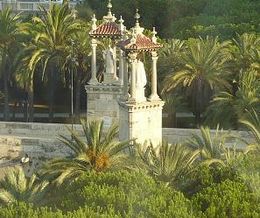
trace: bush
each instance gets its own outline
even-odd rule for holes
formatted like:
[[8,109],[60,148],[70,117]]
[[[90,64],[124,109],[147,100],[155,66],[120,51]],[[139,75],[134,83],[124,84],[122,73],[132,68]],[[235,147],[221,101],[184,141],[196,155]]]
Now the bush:
[[228,217],[230,218],[235,217],[233,218],[241,217],[245,218],[250,217],[260,217],[260,212],[259,201],[250,191],[247,186],[243,183],[234,181],[227,180],[218,184],[214,184],[198,193],[192,198],[193,205],[199,210],[203,212],[206,217],[216,217],[223,218]]
[[107,213],[111,210],[120,216],[125,217],[193,217],[190,208],[190,202],[184,197],[182,193],[173,190],[165,185],[156,183],[152,178],[138,172],[133,172],[119,171],[117,172],[99,173],[101,174],[93,173],[87,173],[77,181],[66,187],[61,188],[63,193],[67,193],[62,196],[60,201],[56,201],[56,207],[62,210],[76,210],[80,207],[84,207],[86,205],[91,209],[96,212],[100,210]]
[[179,188],[185,195],[190,197],[199,192],[203,189],[213,185],[213,184],[217,184],[223,182],[228,179],[234,181],[240,181],[239,177],[236,171],[232,166],[220,167],[210,167],[203,165],[201,165],[192,172],[192,173],[185,177],[183,179],[179,185]]
[[27,204],[23,202],[22,202],[17,203],[3,208],[0,208],[0,217],[3,218],[12,218],[16,217],[23,218],[83,218],[87,217],[104,218],[117,218],[118,216],[111,210],[108,212],[97,211],[97,212],[94,211],[88,207],[81,208],[75,211],[71,212],[65,213],[59,210],[58,210],[54,212],[50,209],[46,207],[34,208],[31,204]]

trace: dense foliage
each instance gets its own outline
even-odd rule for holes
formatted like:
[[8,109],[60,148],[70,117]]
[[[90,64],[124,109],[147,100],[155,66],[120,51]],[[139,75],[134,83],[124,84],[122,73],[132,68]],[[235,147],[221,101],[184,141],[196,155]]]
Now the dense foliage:
[[[142,16],[140,22],[147,30],[156,25],[160,37],[159,42],[163,44],[158,62],[159,82],[159,91],[163,91],[160,96],[166,101],[165,112],[169,114],[169,126],[177,125],[182,127],[195,126],[206,121],[208,125],[216,126],[219,122],[222,128],[241,128],[239,120],[246,110],[253,108],[258,113],[260,109],[259,96],[259,49],[260,45],[259,34],[259,17],[257,13],[259,7],[259,1],[253,0],[209,0],[195,0],[191,1],[167,0],[124,1],[114,0],[112,11],[117,15],[123,15],[127,29],[134,25],[134,9],[138,7]],[[26,120],[34,121],[34,109],[38,112],[49,112],[49,121],[54,121],[54,113],[69,111],[70,102],[69,97],[71,78],[73,73],[75,109],[76,119],[80,114],[81,109],[86,110],[84,86],[90,77],[90,38],[88,34],[91,24],[91,16],[94,12],[99,20],[107,12],[106,1],[86,0],[77,7],[77,11],[69,9],[65,3],[62,7],[54,3],[48,11],[41,7],[42,16],[28,16],[21,14],[15,15],[9,10],[3,10],[0,14],[0,72],[0,90],[3,94],[4,120],[19,119],[10,117],[12,110],[14,116],[17,104],[23,105]],[[98,78],[102,79],[103,67],[102,53],[99,49],[107,47],[106,41],[98,44],[97,54]],[[195,119],[176,121],[176,112],[186,112],[194,115]],[[144,61],[146,69],[149,88],[151,64],[144,55]],[[221,107],[221,111],[213,109]],[[222,113],[228,118],[223,119]],[[38,109],[35,104],[41,105]],[[231,109],[235,113],[230,113]]]
[[[193,114],[196,118],[195,125],[207,124],[208,126],[240,129],[247,129],[253,140],[245,142],[246,150],[240,150],[226,141],[234,136],[223,134],[218,128],[213,135],[207,126],[200,126],[200,133],[181,143],[172,145],[165,142],[157,147],[144,145],[130,147],[128,142],[117,142],[118,128],[115,124],[105,134],[102,122],[82,122],[85,138],[76,131],[69,129],[72,138],[61,136],[61,141],[72,151],[69,157],[49,161],[33,177],[27,178],[21,169],[9,172],[0,183],[0,217],[145,217],[260,217],[260,197],[260,118],[260,61],[259,12],[260,2],[256,0],[157,0],[129,1],[113,0],[113,12],[122,14],[128,27],[133,25],[134,8],[138,7],[142,15],[142,23],[147,29],[158,25],[159,41],[165,46],[161,50],[158,64],[160,96],[165,100],[167,112],[176,118],[176,112],[180,110]],[[87,0],[77,7],[79,16],[66,5],[52,5],[48,11],[42,8],[43,16],[26,17],[20,14],[14,15],[10,9],[0,11],[0,100],[4,102],[4,120],[10,120],[9,102],[22,101],[21,93],[25,93],[29,114],[29,120],[33,122],[33,110],[37,97],[48,99],[50,121],[55,110],[55,93],[62,101],[68,97],[70,77],[74,72],[76,115],[80,113],[81,90],[90,73],[89,20],[94,11],[100,19],[106,12],[106,2],[98,0]],[[151,64],[143,55],[147,73],[150,74]],[[103,64],[101,54],[98,48],[98,64],[101,72]],[[98,46],[106,47],[106,41]]]
[[[238,33],[241,34],[247,32],[259,32],[259,17],[258,13],[260,5],[259,1],[255,0],[181,0],[144,0],[140,1],[136,0],[129,1],[113,0],[113,9],[116,14],[124,16],[127,26],[133,25],[133,21],[132,19],[135,8],[139,8],[142,14],[142,20],[147,29],[157,25],[160,36],[170,38],[176,38],[185,39],[193,37],[204,36],[208,35],[215,36],[219,36],[224,39],[230,39]],[[91,13],[95,12],[98,17],[102,17],[106,12],[106,1],[92,0],[85,0],[82,7],[80,4],[79,11],[81,16],[89,19]]]
[[250,191],[248,187],[244,183],[227,180],[219,184],[215,184],[212,186],[206,188],[199,193],[194,196],[192,201],[199,209],[203,211],[206,217],[245,217],[243,218],[249,217],[258,217],[260,212],[259,207],[260,202]]
[[[199,135],[194,135],[183,144],[171,145],[165,142],[157,148],[145,145],[136,145],[130,149],[122,150],[127,142],[120,143],[113,141],[117,128],[113,127],[106,133],[102,133],[102,123],[96,121],[88,123],[82,123],[86,137],[85,141],[79,137],[77,132],[70,130],[74,140],[63,137],[63,141],[72,151],[72,156],[59,160],[61,164],[56,164],[55,160],[46,163],[44,168],[30,178],[25,177],[24,171],[19,169],[8,172],[0,184],[0,217],[88,217],[233,217],[256,217],[260,215],[259,206],[260,202],[259,181],[260,160],[258,138],[259,133],[258,116],[252,115],[254,119],[242,121],[256,137],[254,141],[250,141],[245,150],[241,151],[227,145],[225,139],[231,136],[223,134],[219,129],[214,135],[210,134],[209,128],[202,127]],[[109,168],[96,168],[96,162],[90,158],[102,156],[108,151]],[[111,153],[106,145],[121,149]],[[90,157],[88,150],[92,148]],[[121,158],[125,163],[120,164]]]

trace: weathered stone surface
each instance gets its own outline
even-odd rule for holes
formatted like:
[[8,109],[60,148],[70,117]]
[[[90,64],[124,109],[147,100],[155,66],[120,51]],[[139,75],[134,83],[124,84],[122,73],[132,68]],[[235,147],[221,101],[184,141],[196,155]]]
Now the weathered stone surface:
[[115,84],[111,85],[105,84],[100,84],[96,85],[86,85],[85,87],[87,95],[87,115],[89,120],[99,119],[103,120],[105,117],[111,117],[113,121],[114,122],[118,122],[119,114],[119,108],[118,101],[119,99],[122,95],[122,86]]
[[[5,127],[0,129],[0,165],[5,162],[17,157],[21,157],[26,153],[35,158],[45,158],[47,159],[57,157],[62,157],[70,155],[72,152],[57,139],[60,134],[71,137],[64,124],[27,123],[26,125],[13,125],[12,134],[2,134],[10,128]],[[124,110],[120,110],[120,129],[128,130],[130,131],[120,131],[119,139],[122,139],[139,137],[141,143],[147,140],[153,140],[155,141],[162,137],[171,143],[183,142],[193,134],[200,134],[200,130],[196,129],[185,129],[165,128],[161,129],[159,126],[161,125],[159,118],[161,113],[159,107],[150,107],[148,111],[147,105],[131,108],[123,107]],[[223,131],[223,134],[229,133],[250,142],[254,139],[253,138],[248,131]],[[114,120],[109,116],[105,116],[101,118],[104,120],[104,127],[108,128]],[[242,147],[246,145],[237,139],[228,141],[229,145],[237,144],[237,147]],[[82,129],[80,125],[74,125],[74,129],[78,131],[83,135]],[[6,126],[4,122],[0,122],[1,127]],[[211,130],[212,134],[215,134],[216,130]],[[128,122],[130,123],[130,128],[127,128]]]
[[161,143],[162,139],[162,107],[164,103],[161,100],[156,102],[145,102],[134,104],[136,103],[126,103],[122,102],[120,103],[119,132],[119,139],[122,140],[136,139],[136,142],[143,144],[144,142],[151,143],[155,146]]

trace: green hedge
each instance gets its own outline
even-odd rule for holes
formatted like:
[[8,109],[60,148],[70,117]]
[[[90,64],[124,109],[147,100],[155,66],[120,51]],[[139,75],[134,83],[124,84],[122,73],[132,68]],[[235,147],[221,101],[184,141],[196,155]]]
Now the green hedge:
[[185,195],[190,197],[204,189],[215,184],[216,184],[226,181],[224,180],[241,181],[238,174],[237,170],[232,167],[233,166],[221,167],[216,167],[200,166],[195,169],[192,173],[188,175],[183,178],[179,185],[179,188]]
[[121,171],[122,172],[112,172],[96,174],[97,173],[87,173],[79,180],[66,187],[62,188],[63,195],[58,199],[62,199],[62,201],[56,201],[56,207],[64,211],[67,210],[76,210],[80,207],[87,205],[94,211],[101,210],[107,213],[111,209],[121,216],[126,217],[193,217],[189,200],[184,197],[182,193],[173,190],[165,185],[157,183],[151,178],[142,173]]
[[59,210],[55,211],[55,212],[50,209],[46,207],[35,208],[31,205],[27,204],[23,202],[21,202],[8,206],[4,208],[0,208],[0,217],[3,218],[93,218],[116,218],[118,217],[112,209],[109,210],[105,212],[100,210],[94,211],[88,207],[81,208],[72,212],[69,212],[65,213]]
[[192,200],[194,207],[203,212],[206,217],[217,218],[226,218],[224,217],[233,218],[239,218],[237,217],[245,218],[260,217],[260,201],[253,195],[245,184],[241,182],[236,182],[228,180],[218,184],[214,184],[210,187],[205,188],[200,192],[193,196]]

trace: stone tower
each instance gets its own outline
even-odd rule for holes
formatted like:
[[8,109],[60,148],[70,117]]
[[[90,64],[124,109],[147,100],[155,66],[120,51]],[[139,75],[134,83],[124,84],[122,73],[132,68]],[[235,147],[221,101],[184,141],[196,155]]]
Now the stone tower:
[[[126,31],[123,21],[122,16],[117,24],[116,18],[111,11],[112,7],[111,0],[109,0],[107,7],[108,9],[108,14],[103,17],[103,21],[98,27],[96,23],[97,21],[95,15],[93,15],[92,22],[92,28],[90,32],[92,53],[91,60],[91,79],[85,87],[87,95],[87,117],[90,119],[103,119],[108,126],[113,122],[118,122],[119,112],[118,99],[122,96],[123,92],[123,52],[117,49],[116,45],[118,41],[122,40]],[[97,45],[103,45],[102,49],[102,53],[104,64],[103,81],[97,81]]]
[[[157,41],[155,28],[153,28],[152,38],[147,37],[143,33],[144,28],[140,27],[139,20],[140,16],[137,9],[137,11],[135,16],[136,22],[135,26],[131,30],[131,34],[129,38],[118,43],[118,47],[123,51],[125,71],[124,72],[124,83],[123,96],[119,102],[119,136],[120,140],[135,139],[139,143],[150,142],[156,147],[162,140],[162,108],[164,103],[157,94],[157,64],[158,56],[157,51],[161,46]],[[150,55],[152,63],[151,84],[150,96],[145,97],[146,76],[143,64],[140,57],[142,53],[147,53]],[[126,63],[129,63],[130,67],[130,74],[128,79],[128,73]],[[128,86],[130,91],[128,94]]]

